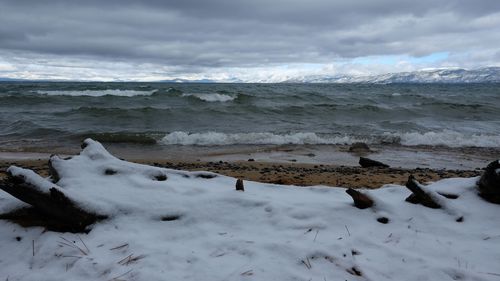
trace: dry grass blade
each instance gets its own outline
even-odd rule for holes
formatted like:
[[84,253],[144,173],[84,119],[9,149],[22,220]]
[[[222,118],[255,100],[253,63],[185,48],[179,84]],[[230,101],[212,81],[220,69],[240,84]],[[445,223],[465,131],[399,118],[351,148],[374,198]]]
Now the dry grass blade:
[[306,258],[306,260],[301,260],[301,262],[305,265],[307,269],[311,269],[312,267],[311,263],[310,262],[309,258]]
[[145,255],[140,255],[138,256],[132,257],[129,259],[127,261],[124,265],[128,265],[137,261],[145,257]]
[[60,246],[67,246],[76,249],[81,252],[84,256],[88,255],[88,252],[87,252],[81,248],[73,242],[61,236],[58,236],[63,240],[67,242],[58,241],[60,242],[58,242]]
[[124,258],[118,262],[118,264],[127,266],[128,265],[137,261],[144,258],[146,256],[144,255],[133,256],[133,254],[130,254],[130,255]]
[[62,255],[59,257],[70,258],[78,258],[79,259],[84,257],[81,256],[67,255]]
[[348,236],[351,236],[351,234],[347,226],[348,225],[345,225],[346,231],[347,229]]
[[69,240],[62,236],[60,236],[58,237],[70,244],[74,243],[73,242]]
[[90,251],[86,244],[84,242],[81,238],[80,236],[77,236],[86,249],[88,254],[89,252],[90,254]]
[[239,275],[245,276],[249,276],[253,275],[253,270],[249,270],[244,272],[243,272]]
[[127,246],[130,244],[126,243],[125,244],[114,247],[109,249],[110,250],[116,250],[127,247]]
[[133,256],[133,253],[129,255],[117,262],[118,264],[122,265],[129,259]]

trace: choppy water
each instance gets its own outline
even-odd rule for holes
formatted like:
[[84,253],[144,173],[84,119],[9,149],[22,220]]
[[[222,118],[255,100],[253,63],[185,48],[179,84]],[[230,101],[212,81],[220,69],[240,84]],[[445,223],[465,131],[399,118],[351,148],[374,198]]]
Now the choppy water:
[[409,146],[426,145],[500,147],[500,84],[416,84],[382,85],[356,84],[180,84],[154,83],[0,83],[0,148],[45,145],[49,143],[62,145],[90,136],[103,141],[139,143],[163,145],[289,144],[342,144],[363,141],[370,143],[391,143]]

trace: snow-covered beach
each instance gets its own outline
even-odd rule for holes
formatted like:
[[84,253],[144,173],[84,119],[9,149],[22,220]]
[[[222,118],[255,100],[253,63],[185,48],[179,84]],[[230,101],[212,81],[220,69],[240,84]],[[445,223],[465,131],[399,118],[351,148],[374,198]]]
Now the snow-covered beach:
[[[84,209],[98,212],[109,217],[92,225],[89,233],[61,233],[45,230],[41,227],[24,227],[0,219],[0,277],[6,280],[499,280],[500,230],[499,206],[485,201],[477,195],[476,185],[477,177],[445,179],[427,186],[426,190],[433,194],[437,192],[458,194],[458,199],[439,198],[443,208],[432,209],[404,201],[411,192],[400,185],[387,185],[375,190],[363,191],[376,201],[374,207],[361,210],[354,207],[344,188],[333,188],[324,186],[304,187],[276,185],[245,181],[245,192],[235,191],[235,178],[204,172],[190,172],[147,166],[123,161],[108,154],[99,143],[88,140],[86,149],[72,159],[54,161],[64,176],[55,185],[20,168],[10,168],[13,174],[22,174],[44,186],[59,188]],[[3,213],[26,205],[3,191],[0,195],[0,209]],[[152,180],[157,173],[165,174],[166,180]],[[110,168],[117,173],[103,173]]]
[[500,281],[500,0],[384,1],[321,0],[303,1],[149,1],[70,1],[0,0],[0,281],[172,281],[277,281],[444,281],[449,280]]

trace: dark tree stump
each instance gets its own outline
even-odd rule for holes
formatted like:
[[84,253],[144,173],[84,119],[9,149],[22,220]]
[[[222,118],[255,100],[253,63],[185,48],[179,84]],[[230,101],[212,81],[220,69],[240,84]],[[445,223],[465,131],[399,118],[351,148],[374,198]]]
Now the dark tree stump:
[[360,209],[365,209],[373,206],[374,204],[373,200],[367,195],[360,192],[351,188],[350,188],[346,190],[346,193],[349,194],[352,198],[356,207]]
[[88,226],[105,217],[100,215],[91,213],[83,210],[79,207],[58,188],[54,187],[50,188],[48,192],[42,192],[43,188],[40,188],[28,182],[21,176],[16,176],[10,175],[7,179],[0,182],[0,188],[20,200],[33,206],[42,215],[47,217],[47,220],[53,221],[57,221],[60,229],[73,232],[83,232]]
[[492,162],[487,166],[478,183],[479,195],[486,200],[493,203],[500,204],[500,160]]
[[437,208],[441,208],[441,205],[435,201],[432,197],[421,188],[419,183],[415,179],[412,175],[410,175],[407,182],[405,186],[414,193],[407,198],[406,197],[406,201],[412,203],[417,204],[421,204],[427,207],[437,209]]
[[243,180],[241,179],[237,179],[235,187],[237,191],[244,191],[244,187]]
[[48,162],[49,173],[51,177],[52,182],[57,183],[60,179],[60,174],[55,167],[54,168],[53,162],[56,158],[58,159],[56,155],[51,155]]
[[363,168],[372,167],[383,167],[387,168],[390,167],[390,166],[381,162],[373,160],[368,158],[362,157],[360,157],[359,162],[359,163]]

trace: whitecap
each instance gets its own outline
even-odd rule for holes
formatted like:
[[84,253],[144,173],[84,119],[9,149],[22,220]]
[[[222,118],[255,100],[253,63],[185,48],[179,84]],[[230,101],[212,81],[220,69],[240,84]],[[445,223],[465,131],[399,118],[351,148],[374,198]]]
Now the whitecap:
[[176,131],[168,134],[159,142],[168,145],[189,145],[212,146],[244,144],[265,145],[269,144],[273,145],[290,144],[349,144],[357,141],[361,141],[348,136],[339,136],[323,137],[311,132],[305,132],[285,134],[277,134],[266,132],[240,133],[235,133],[229,134],[218,132],[190,133],[180,131]]
[[194,97],[199,99],[203,101],[212,102],[225,102],[232,101],[238,97],[224,94],[214,93],[186,93],[181,96],[186,97]]
[[466,134],[448,130],[444,131],[419,133],[420,132],[396,133],[386,133],[376,136],[365,136],[367,137],[344,135],[328,135],[318,134],[311,132],[302,132],[283,134],[278,134],[267,132],[233,133],[212,132],[192,133],[180,131],[172,132],[164,136],[159,143],[166,145],[216,146],[246,144],[247,145],[278,145],[291,144],[302,145],[306,144],[319,145],[349,145],[356,142],[364,142],[370,144],[400,144],[404,146],[415,146],[420,145],[437,146],[460,147],[500,147],[500,135],[472,134]]
[[433,131],[422,133],[418,132],[396,133],[385,133],[384,136],[387,137],[399,138],[401,144],[407,146],[425,145],[434,146],[463,147],[500,147],[500,135],[482,134],[467,134],[449,130],[444,130],[442,131]]
[[140,96],[148,96],[154,94],[158,90],[133,90],[111,89],[104,90],[39,90],[35,92],[42,95],[55,96],[88,96],[92,97],[113,96],[127,97]]

